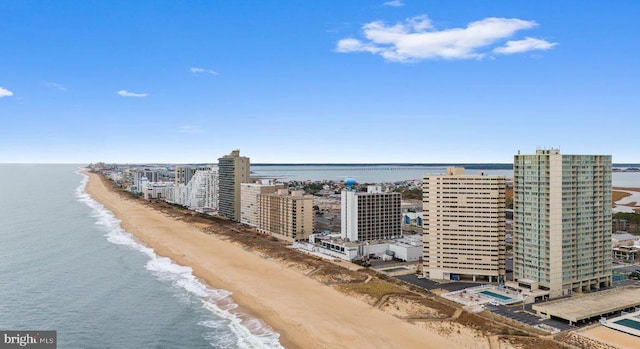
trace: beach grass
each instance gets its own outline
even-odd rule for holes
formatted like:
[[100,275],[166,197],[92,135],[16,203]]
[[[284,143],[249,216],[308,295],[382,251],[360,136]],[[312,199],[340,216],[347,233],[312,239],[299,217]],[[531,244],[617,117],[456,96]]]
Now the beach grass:
[[[551,339],[543,338],[530,337],[512,336],[503,336],[502,339],[507,342],[516,347],[523,348],[550,349],[554,349],[577,348],[574,346],[569,346],[565,344],[560,343]],[[588,348],[591,349],[597,349],[595,348]],[[587,349],[585,346],[583,349]]]
[[630,196],[632,195],[626,192],[612,190],[612,196],[614,207],[616,202],[626,197]]
[[351,283],[336,285],[335,287],[340,291],[349,294],[371,297],[376,300],[385,295],[392,294],[410,294],[406,290],[396,285],[379,279],[374,278],[367,282]]

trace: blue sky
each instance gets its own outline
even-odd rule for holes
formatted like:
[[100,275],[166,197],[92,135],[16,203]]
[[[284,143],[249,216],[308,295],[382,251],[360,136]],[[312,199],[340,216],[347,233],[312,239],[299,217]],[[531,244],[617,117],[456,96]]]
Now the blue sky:
[[0,1],[0,162],[212,162],[237,147],[254,162],[268,163],[351,162],[511,162],[515,152],[532,153],[538,147],[560,147],[563,153],[612,154],[615,162],[639,162],[640,98],[640,1],[557,1],[437,1],[433,0],[371,1],[56,1]]

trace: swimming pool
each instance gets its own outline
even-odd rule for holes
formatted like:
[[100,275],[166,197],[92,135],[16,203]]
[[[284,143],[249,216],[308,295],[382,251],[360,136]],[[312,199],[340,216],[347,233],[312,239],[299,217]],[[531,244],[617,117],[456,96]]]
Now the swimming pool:
[[492,298],[498,299],[502,301],[513,301],[514,299],[510,297],[509,297],[499,294],[486,290],[479,292],[480,293],[488,296]]
[[380,270],[386,273],[390,273],[394,272],[403,271],[411,270],[411,269],[404,267],[394,267],[396,268],[384,269]]
[[619,325],[629,327],[638,330],[640,330],[640,322],[630,319],[620,319],[622,320],[614,321],[614,324],[618,324]]

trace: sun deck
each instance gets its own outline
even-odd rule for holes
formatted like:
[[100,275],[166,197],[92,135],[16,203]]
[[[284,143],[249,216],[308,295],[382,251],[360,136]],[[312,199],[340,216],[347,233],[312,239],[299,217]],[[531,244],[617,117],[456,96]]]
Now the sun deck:
[[600,321],[602,325],[620,331],[639,337],[640,337],[640,310],[632,313],[622,315],[622,316],[610,319]]

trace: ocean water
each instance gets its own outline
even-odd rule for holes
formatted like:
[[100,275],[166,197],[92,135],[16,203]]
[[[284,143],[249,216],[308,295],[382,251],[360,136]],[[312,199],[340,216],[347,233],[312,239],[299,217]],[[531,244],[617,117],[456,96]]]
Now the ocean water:
[[119,226],[119,221],[101,205],[90,198],[84,191],[86,176],[77,173],[78,165],[0,165],[0,330],[57,330],[59,348],[281,348],[278,334],[260,320],[239,312],[228,291],[209,288],[193,276],[190,268],[178,265],[166,258],[157,256],[153,250],[139,243]]

